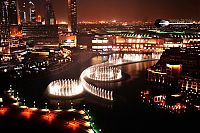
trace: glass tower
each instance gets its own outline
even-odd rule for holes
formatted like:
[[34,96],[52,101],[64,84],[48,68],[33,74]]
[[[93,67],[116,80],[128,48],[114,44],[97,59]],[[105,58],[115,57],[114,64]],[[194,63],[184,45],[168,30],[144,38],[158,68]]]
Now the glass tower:
[[36,12],[34,3],[31,1],[29,1],[29,19],[30,23],[36,23]]
[[67,0],[67,4],[68,18],[68,32],[70,32],[74,34],[78,33],[77,32],[77,4],[76,0]]
[[8,15],[9,19],[8,17],[9,21],[9,24],[12,25],[18,25],[18,15],[17,4],[17,0],[10,0],[9,3],[8,11],[9,13],[9,17]]
[[55,25],[56,23],[55,15],[54,12],[53,7],[51,1],[52,0],[46,0],[45,9],[46,13],[45,14],[45,24],[48,25]]
[[10,26],[9,21],[9,1],[7,0],[1,0],[0,3],[0,46],[7,46],[9,45],[10,31],[9,24]]

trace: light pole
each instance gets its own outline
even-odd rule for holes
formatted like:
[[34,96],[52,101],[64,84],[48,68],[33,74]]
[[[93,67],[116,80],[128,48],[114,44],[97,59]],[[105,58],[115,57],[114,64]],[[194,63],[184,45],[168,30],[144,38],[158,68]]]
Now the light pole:
[[35,105],[35,101],[33,102],[34,106],[33,105],[34,109],[36,106]]
[[71,101],[71,109],[73,109],[73,103]]
[[25,107],[25,102],[26,100],[24,98],[24,105]]
[[45,109],[47,109],[47,102],[45,102]]
[[58,110],[60,110],[60,105],[59,107],[60,103],[58,101]]

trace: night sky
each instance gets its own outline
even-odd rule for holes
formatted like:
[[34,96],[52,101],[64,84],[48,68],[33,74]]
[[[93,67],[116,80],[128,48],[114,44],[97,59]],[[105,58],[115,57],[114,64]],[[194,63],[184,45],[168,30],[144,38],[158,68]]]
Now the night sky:
[[[98,20],[113,20],[115,19],[121,21],[147,20],[153,20],[157,18],[170,19],[176,19],[185,18],[189,19],[200,20],[200,0],[77,0],[78,4],[77,3],[78,9],[78,20],[81,21],[85,20],[85,21],[89,20],[93,21]],[[68,0],[52,0],[57,19],[60,20],[67,20],[66,2]],[[37,5],[38,10],[40,10],[40,14],[43,14],[41,8],[42,10],[42,7],[41,0],[32,0]]]

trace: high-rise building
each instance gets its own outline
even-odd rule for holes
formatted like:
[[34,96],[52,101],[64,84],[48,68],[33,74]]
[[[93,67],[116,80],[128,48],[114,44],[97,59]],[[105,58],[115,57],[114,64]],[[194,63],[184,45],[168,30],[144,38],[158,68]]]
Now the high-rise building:
[[4,47],[9,45],[10,31],[9,24],[10,26],[9,21],[9,1],[7,0],[1,0],[0,3],[0,46],[3,46]]
[[36,14],[35,7],[34,3],[30,0],[29,3],[29,19],[30,23],[36,23]]
[[26,3],[24,2],[20,4],[19,3],[19,7],[20,21],[21,25],[22,24],[27,22],[27,16],[26,7]]
[[35,48],[45,48],[54,47],[58,48],[59,44],[58,28],[57,25],[43,25],[39,24],[37,25],[31,24],[33,25],[27,24],[28,25],[24,24],[26,25],[22,25],[22,32],[24,40],[28,41],[26,42],[31,42],[33,43]]
[[77,32],[77,4],[76,0],[67,0],[67,5],[68,19],[68,32],[72,32],[74,34],[78,33]]
[[9,15],[8,16],[9,18],[8,17],[9,21],[9,24],[12,25],[18,25],[18,15],[17,4],[17,0],[9,0],[8,3],[9,1],[8,12]]
[[45,9],[45,24],[48,25],[55,25],[56,23],[55,15],[54,12],[53,7],[51,1],[52,0],[46,0]]

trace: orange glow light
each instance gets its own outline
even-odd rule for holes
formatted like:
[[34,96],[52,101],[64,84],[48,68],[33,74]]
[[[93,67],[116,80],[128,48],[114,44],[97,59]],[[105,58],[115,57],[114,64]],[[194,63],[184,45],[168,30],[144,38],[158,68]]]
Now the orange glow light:
[[3,107],[1,108],[0,109],[0,115],[5,115],[5,114],[8,110],[8,108]]
[[73,128],[71,129],[76,130],[79,126],[79,124],[76,120],[72,120],[74,121],[71,121],[67,123],[68,127]]
[[55,114],[53,113],[47,113],[47,114],[42,116],[42,119],[46,121],[50,124],[52,123],[52,122],[55,118]]
[[27,119],[31,119],[30,118],[33,113],[31,109],[28,108],[26,109],[22,112],[21,111],[21,115]]
[[79,123],[76,121],[70,121],[69,123],[69,127],[70,127],[74,130],[78,128],[79,127]]
[[18,33],[13,33],[12,32],[11,37],[22,37],[22,33],[20,32],[16,32]]

